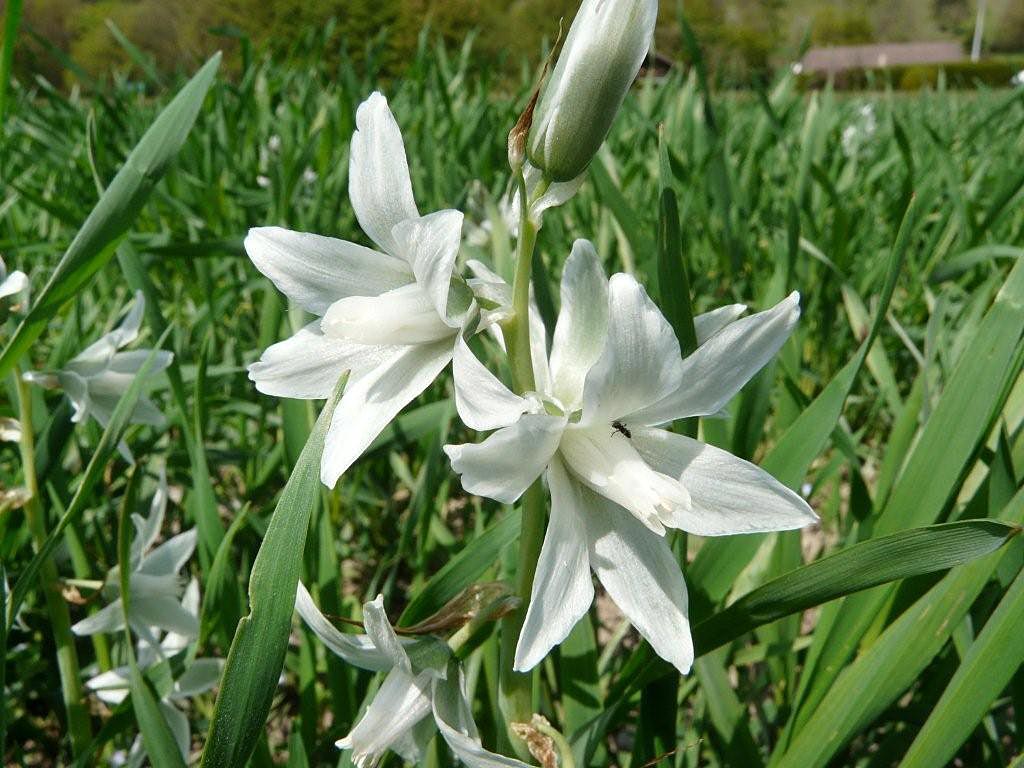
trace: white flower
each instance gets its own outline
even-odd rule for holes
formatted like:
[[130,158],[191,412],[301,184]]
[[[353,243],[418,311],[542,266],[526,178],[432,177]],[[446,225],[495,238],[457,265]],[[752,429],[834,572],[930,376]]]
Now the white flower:
[[848,157],[854,156],[876,133],[878,126],[873,104],[867,103],[858,108],[856,119],[844,128],[841,135],[841,143],[844,154]]
[[[199,630],[197,614],[179,603],[184,585],[179,573],[193,553],[196,545],[196,529],[191,529],[169,539],[153,550],[153,545],[160,533],[166,510],[168,495],[165,475],[162,470],[158,487],[151,502],[149,516],[144,518],[137,514],[131,515],[136,532],[131,544],[131,572],[129,576],[130,597],[128,618],[131,629],[149,645],[157,645],[157,630],[163,630],[188,638],[197,637]],[[75,624],[71,630],[78,635],[115,632],[124,628],[124,615],[120,590],[119,568],[115,566],[108,572],[102,592],[113,600],[102,609]]]
[[[159,706],[174,736],[183,757],[187,760],[191,744],[191,732],[188,718],[181,708],[191,698],[209,690],[217,683],[223,664],[222,660],[214,658],[196,658],[190,661],[185,656],[187,665],[160,698]],[[86,681],[85,685],[103,702],[115,706],[123,702],[130,692],[130,667],[122,666],[99,674]],[[173,657],[188,647],[192,637],[169,631],[155,646],[140,640],[137,648],[137,664],[142,671]],[[180,607],[199,621],[199,584],[194,578],[187,587]],[[141,766],[146,756],[141,737],[137,737],[120,765]]]
[[0,259],[0,302],[21,293],[25,293],[27,303],[29,284],[27,276],[24,272],[17,270],[8,275],[4,261],[1,257]]
[[481,443],[445,447],[466,491],[512,504],[543,473],[551,493],[551,512],[524,627],[518,643],[514,668],[522,671],[535,667],[589,609],[594,593],[590,570],[654,650],[685,674],[694,658],[687,616],[687,593],[679,567],[663,535],[668,527],[708,536],[800,528],[818,519],[802,499],[759,468],[710,445],[656,427],[679,418],[717,415],[738,391],[778,351],[799,318],[798,297],[795,293],[771,310],[739,320],[743,305],[725,307],[695,319],[699,348],[684,360],[673,330],[634,278],[623,273],[606,280],[591,243],[577,240],[563,273],[560,310],[549,359],[541,331],[534,353],[538,392],[524,398],[514,395],[477,360],[464,342],[457,347],[454,362],[457,407],[462,420],[474,430],[498,430]]
[[803,73],[804,69],[802,62],[793,62],[790,68],[791,72],[794,76],[798,76]]
[[303,182],[308,185],[313,185],[318,179],[318,175],[312,168],[308,167],[303,171],[302,178]]
[[387,671],[386,675],[373,700],[349,734],[336,743],[340,748],[352,750],[352,761],[359,768],[374,767],[388,750],[396,752],[412,765],[421,765],[427,745],[438,730],[458,760],[471,768],[529,768],[525,763],[490,752],[483,748],[473,719],[461,669],[444,644],[432,638],[416,641],[398,636],[384,613],[382,596],[364,605],[364,625],[367,635],[344,635],[331,624],[316,607],[305,587],[299,583],[296,599],[296,610],[309,627],[331,651],[355,666],[372,671]]
[[271,181],[269,177],[265,175],[261,174],[256,176],[256,180],[257,186],[263,189],[268,189],[271,185]]
[[359,224],[380,250],[337,239],[272,227],[252,229],[244,243],[252,261],[287,297],[319,318],[289,339],[269,348],[248,371],[259,392],[280,397],[319,399],[329,397],[343,371],[351,372],[346,390],[335,411],[326,442],[321,471],[322,482],[331,487],[401,409],[424,390],[451,360],[456,337],[477,310],[467,284],[452,279],[460,242],[463,217],[459,211],[447,210],[420,217],[416,206],[400,131],[384,97],[376,92],[359,107],[350,160],[350,196]]
[[1024,70],[1021,70],[1014,75],[1011,79],[1011,84],[1018,87],[1024,87]]
[[[151,353],[150,349],[118,351],[138,338],[145,305],[144,295],[140,292],[136,292],[133,306],[119,327],[106,334],[69,362],[64,369],[53,372],[28,372],[24,374],[25,380],[49,388],[62,388],[74,406],[72,421],[79,424],[92,415],[104,428],[108,424],[118,403]],[[131,423],[162,427],[165,423],[165,417],[148,397],[141,396],[130,418]],[[166,369],[173,360],[173,353],[161,350],[154,353],[154,359],[149,371],[150,378]],[[119,448],[126,461],[132,462],[131,453],[122,441]]]
[[555,181],[571,181],[583,172],[605,139],[625,96],[635,79],[651,43],[658,12],[658,0],[584,0],[572,24],[557,62],[537,106],[528,140],[527,153],[530,161]]
[[279,152],[282,145],[282,141],[280,135],[274,134],[269,137],[267,144],[267,148],[270,152],[275,153]]

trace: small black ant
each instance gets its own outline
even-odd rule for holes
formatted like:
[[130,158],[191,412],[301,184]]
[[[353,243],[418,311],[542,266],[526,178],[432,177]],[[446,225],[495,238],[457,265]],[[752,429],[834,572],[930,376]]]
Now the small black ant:
[[611,423],[614,430],[620,433],[628,439],[631,439],[632,435],[629,429],[621,420],[615,420]]

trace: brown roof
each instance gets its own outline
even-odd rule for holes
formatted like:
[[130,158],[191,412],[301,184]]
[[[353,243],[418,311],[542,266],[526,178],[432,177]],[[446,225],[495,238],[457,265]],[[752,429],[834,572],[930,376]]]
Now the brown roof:
[[833,73],[851,69],[872,68],[882,68],[893,65],[935,63],[957,61],[965,58],[961,44],[957,42],[929,42],[897,43],[819,48],[811,48],[802,59],[804,71]]

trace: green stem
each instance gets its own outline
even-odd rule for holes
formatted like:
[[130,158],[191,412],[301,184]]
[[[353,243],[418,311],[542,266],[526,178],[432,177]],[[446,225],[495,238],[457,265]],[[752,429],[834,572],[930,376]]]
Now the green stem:
[[[513,722],[529,723],[534,712],[533,699],[534,673],[518,673],[513,670],[515,652],[529,602],[546,524],[546,501],[542,484],[539,478],[525,493],[522,504],[522,524],[515,580],[515,594],[521,601],[519,607],[503,618],[501,626],[499,698],[509,737],[517,752],[525,759],[530,758],[525,743],[507,727]],[[539,227],[530,217],[525,184],[522,174],[518,172],[516,180],[523,203],[520,221],[520,230],[516,253],[516,267],[513,286],[513,316],[503,324],[514,387],[520,395],[536,389],[530,343],[530,291],[533,255]]]
[[[62,596],[57,570],[52,560],[48,558],[40,567],[40,579],[50,621],[50,627],[57,650],[57,660],[73,755],[78,756],[92,740],[90,720],[80,674],[77,654],[67,605]],[[31,496],[25,507],[26,518],[37,552],[48,539],[35,468],[35,449],[33,427],[31,394],[17,367],[14,374],[18,394],[21,429],[20,449],[26,488]]]

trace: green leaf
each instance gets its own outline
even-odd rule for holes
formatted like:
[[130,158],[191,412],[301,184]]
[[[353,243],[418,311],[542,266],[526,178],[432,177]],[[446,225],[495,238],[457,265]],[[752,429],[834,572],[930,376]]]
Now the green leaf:
[[34,298],[32,306],[0,356],[0,377],[6,376],[67,302],[81,291],[96,272],[104,266],[114,253],[112,246],[129,228],[151,192],[181,148],[194,122],[219,65],[219,52],[190,80],[157,118],[127,159],[76,235],[42,291]]
[[1020,572],[977,638],[971,645],[960,666],[930,714],[901,763],[901,768],[924,768],[948,764],[1013,676],[1024,663],[1024,644],[1021,640],[1020,629],[1024,624],[1024,572]]
[[205,768],[243,768],[252,752],[268,716],[286,654],[305,543],[311,515],[320,499],[320,468],[326,434],[336,406],[344,390],[348,375],[343,375],[333,396],[324,408],[281,495],[254,563],[249,582],[249,614],[239,622],[227,659],[201,764]]
[[431,578],[411,601],[397,623],[403,626],[410,626],[424,620],[439,610],[449,601],[474,582],[498,561],[501,550],[519,536],[521,520],[521,511],[517,509],[509,512],[468,545]]
[[0,125],[3,125],[6,109],[7,97],[13,62],[14,49],[23,8],[23,0],[10,0],[6,3],[3,41],[3,46],[0,52]]
[[849,594],[887,583],[951,568],[993,552],[1019,533],[1020,527],[992,520],[969,520],[921,528],[859,543],[781,576],[752,591],[722,611],[695,626],[693,631],[698,653],[706,653],[739,637],[757,627]]
[[[1002,555],[995,554],[972,562],[950,573],[919,599],[883,632],[875,642],[837,677],[825,696],[817,703],[803,727],[796,733],[788,750],[772,763],[773,768],[815,768],[828,764],[839,749],[854,735],[867,726],[918,680],[921,673],[946,644],[953,630],[963,618],[995,570]],[[1024,490],[1008,506],[1002,517],[1018,525],[1024,520]]]

